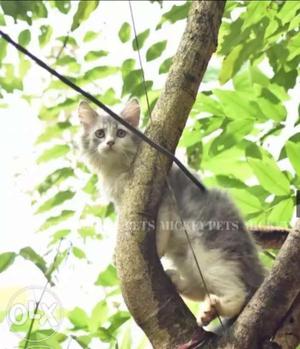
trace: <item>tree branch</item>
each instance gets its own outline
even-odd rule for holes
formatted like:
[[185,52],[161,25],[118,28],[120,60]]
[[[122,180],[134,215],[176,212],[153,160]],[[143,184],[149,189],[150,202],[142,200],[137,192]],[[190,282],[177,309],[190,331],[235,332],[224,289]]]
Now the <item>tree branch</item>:
[[[155,221],[159,202],[167,171],[171,165],[170,160],[164,157],[146,144],[142,143],[134,164],[132,179],[125,190],[123,206],[120,211],[116,255],[117,268],[123,296],[130,312],[149,338],[154,348],[165,349],[173,349],[180,344],[189,340],[198,329],[197,324],[194,317],[182,300],[165,274],[157,255],[155,244]],[[216,48],[219,27],[224,9],[225,1],[193,1],[191,7],[186,28],[175,57],[164,88],[153,112],[152,121],[146,132],[149,137],[169,150],[174,152],[197,94],[199,86],[210,58]],[[200,329],[201,334],[205,339],[206,333]]]
[[281,248],[281,247],[286,239],[290,231],[291,230],[287,228],[268,226],[260,226],[258,227],[247,227],[249,231],[253,236],[256,242],[264,249],[274,248],[277,249]]
[[281,346],[282,349],[295,349],[300,343],[300,295],[299,293],[291,308],[279,329],[278,329],[274,338],[274,341]]
[[248,349],[261,348],[263,341],[271,338],[279,327],[298,294],[300,289],[300,275],[299,271],[300,267],[300,220],[298,220],[295,227],[288,236],[277,257],[272,270],[254,296],[245,308],[229,332],[228,337],[220,339],[219,348],[239,348]]

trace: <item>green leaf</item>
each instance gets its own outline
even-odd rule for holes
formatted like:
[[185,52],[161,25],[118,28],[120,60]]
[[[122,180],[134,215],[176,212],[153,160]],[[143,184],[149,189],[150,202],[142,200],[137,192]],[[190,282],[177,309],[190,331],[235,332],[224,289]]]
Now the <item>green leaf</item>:
[[131,316],[130,316],[129,312],[125,311],[120,311],[110,317],[109,322],[110,320],[111,324],[109,328],[110,333],[114,332],[127,321],[129,320]]
[[0,40],[0,65],[1,67],[1,63],[3,59],[6,55],[7,51],[7,42],[3,40]]
[[37,189],[40,194],[42,194],[49,190],[52,186],[60,184],[62,181],[70,177],[74,176],[74,170],[71,168],[67,167],[63,167],[63,168],[58,169],[53,172],[45,178],[45,179],[42,183],[37,186]]
[[43,18],[47,17],[47,9],[43,2],[39,1],[33,1],[23,0],[13,1],[1,0],[0,3],[4,14],[11,16],[17,21],[17,19],[24,20],[30,25],[32,24],[32,19],[39,18]]
[[93,308],[91,316],[88,323],[89,331],[92,333],[96,332],[96,330],[106,322],[108,316],[109,310],[108,306],[106,302],[107,301],[102,300]]
[[288,180],[286,176],[282,172],[277,165],[274,160],[266,157],[262,160],[252,158],[248,158],[248,162],[255,174],[263,188],[269,192],[273,194],[281,196],[282,195],[290,195],[290,185]]
[[58,122],[54,125],[48,126],[44,131],[38,138],[36,142],[36,144],[41,144],[39,143],[47,142],[55,138],[61,137],[64,131],[69,128],[71,127],[71,123],[69,121],[66,121],[62,122]]
[[225,57],[223,62],[222,65],[219,76],[219,80],[221,84],[224,84],[235,75],[240,68],[242,63],[240,61],[239,63],[240,56],[241,50],[242,52],[243,46],[241,45],[237,45],[239,46],[234,47],[232,51]]
[[71,7],[71,3],[70,0],[54,0],[54,3],[55,5],[59,10],[61,12],[64,14],[67,14],[69,11]]
[[121,42],[124,43],[128,41],[129,41],[131,34],[131,25],[130,27],[129,23],[125,22],[126,23],[123,23],[119,31],[119,37]]
[[0,87],[7,91],[6,92],[10,93],[17,89],[22,90],[23,89],[23,85],[22,80],[21,80],[17,77],[16,76],[15,69],[16,67],[12,64],[2,64],[1,68],[3,77],[0,76]]
[[51,227],[60,223],[74,216],[75,212],[76,211],[68,210],[63,210],[59,215],[50,217],[46,220],[40,228],[39,230],[42,231],[46,230]]
[[293,166],[297,175],[300,177],[300,143],[296,143],[289,141],[288,141],[285,146],[286,152],[288,156],[289,160]]
[[72,26],[71,27],[71,31],[73,31],[79,27],[83,21],[87,20],[91,14],[97,7],[99,3],[99,0],[91,0],[87,1],[83,0],[80,0],[78,6],[77,10],[73,18]]
[[285,107],[281,104],[276,104],[264,98],[257,98],[256,97],[255,102],[258,106],[267,119],[272,119],[277,122],[284,121],[286,117],[287,113]]
[[[137,36],[132,42],[132,46],[135,51],[139,48],[140,49],[142,48],[145,42],[145,41],[148,37],[150,33],[150,30],[148,29],[139,34]],[[137,39],[138,44],[138,48],[137,46],[136,41]]]
[[0,273],[4,271],[11,265],[12,265],[17,255],[16,253],[12,252],[6,252],[1,254],[0,255]]
[[104,103],[112,106],[113,105],[120,103],[120,99],[116,96],[116,93],[114,89],[113,88],[109,88],[104,94],[99,96],[99,99]]
[[52,160],[56,159],[65,155],[70,151],[70,147],[69,146],[64,144],[65,145],[56,145],[51,148],[46,150],[38,157],[37,162],[39,164]]
[[230,193],[234,199],[237,205],[244,215],[255,212],[258,212],[262,210],[262,206],[260,202],[257,198],[257,197],[253,195],[246,189],[230,189]]
[[68,200],[72,199],[74,197],[75,193],[75,192],[68,190],[64,191],[62,191],[58,192],[55,196],[49,199],[45,202],[37,209],[36,213],[42,213],[47,211],[63,203]]
[[146,59],[147,61],[151,61],[159,57],[165,49],[167,44],[167,41],[165,40],[163,41],[161,41],[154,44],[147,50],[146,55]]
[[237,119],[244,118],[248,118],[248,119],[257,117],[258,113],[258,109],[252,102],[249,98],[249,93],[245,92],[240,92],[225,90],[221,90],[217,89],[213,92],[219,99],[221,103],[227,117],[230,118]]
[[53,245],[54,244],[62,239],[63,239],[71,233],[71,230],[69,229],[63,229],[56,232],[56,233],[52,235],[52,239],[50,243],[49,244],[49,245]]
[[100,273],[95,283],[95,285],[105,286],[105,287],[109,286],[109,287],[113,286],[118,285],[118,280],[116,270],[112,265],[109,265],[106,270]]
[[97,191],[97,187],[96,186],[98,182],[98,178],[97,175],[92,175],[91,177],[83,189],[84,191],[85,192],[89,194],[93,194]]
[[31,39],[31,34],[29,30],[27,29],[25,30],[23,30],[19,35],[18,40],[19,44],[23,46],[27,46]]
[[49,25],[42,25],[40,28],[41,34],[39,36],[39,43],[42,48],[50,41],[53,31],[52,27]]
[[84,349],[90,348],[89,347],[89,345],[92,339],[92,336],[90,335],[83,335],[79,336],[73,336],[74,340]]
[[92,31],[88,31],[84,36],[83,40],[84,42],[88,42],[92,41],[97,38],[97,37],[99,34],[99,33]]
[[45,274],[47,269],[45,260],[30,247],[24,247],[26,248],[22,248],[19,252],[19,255],[23,257],[23,258],[32,262],[33,263]]
[[103,57],[107,56],[109,52],[108,51],[100,50],[98,51],[91,51],[85,55],[84,59],[88,62],[96,60],[102,57]]
[[84,226],[86,227],[81,227],[78,231],[80,235],[83,238],[84,242],[87,238],[91,238],[93,239],[102,237],[99,235],[101,234],[97,234],[95,228],[96,227],[88,226]]
[[98,66],[87,71],[84,75],[83,80],[85,80],[94,81],[98,79],[102,79],[106,77],[114,74],[118,72],[119,70],[119,68],[118,67],[108,66]]
[[238,120],[234,120],[228,123],[224,129],[222,134],[216,137],[212,143],[210,149],[210,154],[216,154],[225,150],[235,145],[243,139],[247,135],[252,131],[254,124],[254,120],[252,119],[243,118]]
[[163,61],[159,68],[159,74],[163,74],[168,72],[172,64],[173,57],[170,57]]
[[268,216],[268,224],[276,225],[281,226],[289,226],[295,209],[294,202],[293,198],[286,198],[275,204],[275,205]]
[[72,251],[73,255],[79,259],[85,259],[86,257],[86,256],[85,252],[81,249],[75,246],[73,246]]
[[172,6],[171,10],[167,11],[169,12],[164,13],[161,20],[157,26],[156,29],[160,29],[164,23],[168,21],[171,23],[175,23],[175,22],[186,18],[188,14],[189,9],[191,4],[190,2],[186,2],[185,4],[181,5],[176,5]]
[[4,16],[1,14],[0,15],[0,26],[5,26],[6,24]]
[[78,307],[76,307],[69,313],[68,317],[72,324],[74,325],[75,329],[83,329],[87,328],[89,320],[88,316],[84,310]]

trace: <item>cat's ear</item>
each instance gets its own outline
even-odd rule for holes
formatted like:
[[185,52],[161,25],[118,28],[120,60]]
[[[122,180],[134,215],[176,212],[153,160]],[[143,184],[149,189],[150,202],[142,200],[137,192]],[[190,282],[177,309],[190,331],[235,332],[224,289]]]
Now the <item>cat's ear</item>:
[[89,104],[85,101],[83,101],[79,103],[78,114],[81,122],[85,129],[87,130],[95,123],[97,116],[97,114],[95,110],[91,108]]
[[124,120],[125,120],[133,126],[136,127],[138,127],[140,118],[140,105],[138,100],[136,99],[132,99],[130,100],[129,100],[125,106],[125,107],[121,113],[122,116]]

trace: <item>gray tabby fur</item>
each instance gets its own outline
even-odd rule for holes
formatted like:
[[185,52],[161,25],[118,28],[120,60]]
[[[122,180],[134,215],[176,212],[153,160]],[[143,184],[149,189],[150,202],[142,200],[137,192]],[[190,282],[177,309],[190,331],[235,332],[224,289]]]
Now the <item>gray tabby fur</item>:
[[[211,189],[204,193],[199,190],[181,171],[173,166],[169,174],[168,180],[170,187],[166,186],[161,202],[158,214],[157,231],[157,248],[159,257],[166,257],[174,267],[166,272],[182,295],[195,300],[204,301],[201,311],[200,320],[205,326],[218,314],[222,316],[231,318],[237,316],[263,280],[264,276],[264,271],[259,261],[255,244],[246,229],[243,221],[238,211],[226,193],[216,189]],[[101,182],[117,209],[120,204],[123,190],[130,177],[130,171],[140,140],[123,126],[119,124],[108,115],[102,115],[93,110],[86,102],[82,102],[79,107],[79,116],[83,125],[82,148],[87,159],[95,172],[101,177]],[[140,108],[137,100],[131,100],[127,104],[120,115],[137,128],[140,115]],[[181,223],[181,219],[184,221],[211,297],[207,296]],[[100,139],[95,136],[95,130],[103,129],[106,136]],[[117,136],[118,129],[126,130],[126,135],[121,138]],[[110,141],[115,142],[111,147],[106,144]]]

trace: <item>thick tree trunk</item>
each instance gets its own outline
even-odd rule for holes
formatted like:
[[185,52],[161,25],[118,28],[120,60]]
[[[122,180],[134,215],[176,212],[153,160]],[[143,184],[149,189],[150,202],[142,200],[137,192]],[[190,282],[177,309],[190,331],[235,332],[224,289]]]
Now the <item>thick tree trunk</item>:
[[[169,160],[147,145],[143,143],[140,148],[134,165],[132,179],[123,195],[126,199],[120,213],[116,255],[117,268],[121,284],[122,293],[129,310],[136,321],[144,331],[154,347],[158,349],[175,349],[177,345],[185,342],[190,339],[197,329],[197,324],[194,317],[182,300],[165,274],[158,258],[155,246],[155,222],[160,196],[164,183],[166,174],[171,164]],[[199,86],[210,58],[216,47],[219,28],[224,8],[225,1],[193,1],[191,7],[186,28],[175,57],[164,88],[153,112],[152,121],[146,132],[149,137],[169,150],[174,152],[197,94]],[[202,331],[204,338],[206,333]]]

